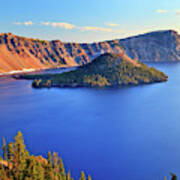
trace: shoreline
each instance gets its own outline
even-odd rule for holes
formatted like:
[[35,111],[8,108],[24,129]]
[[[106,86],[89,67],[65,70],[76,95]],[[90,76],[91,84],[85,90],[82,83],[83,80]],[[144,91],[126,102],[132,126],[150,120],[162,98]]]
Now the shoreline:
[[44,69],[38,69],[30,68],[30,69],[16,70],[11,71],[3,73],[0,73],[0,77],[3,76],[13,75],[17,74],[26,73],[38,71],[42,70],[46,70]]
[[70,69],[77,68],[77,66],[73,67],[69,67],[63,66],[62,67],[52,68],[41,68],[37,69],[31,68],[27,69],[25,68],[22,70],[14,70],[9,72],[1,73],[0,72],[0,77],[15,75],[26,74],[26,73],[29,74],[35,72],[40,73],[42,70],[45,74],[46,70],[47,72],[53,70],[58,70],[59,68],[59,70],[63,69],[61,70],[66,69]]

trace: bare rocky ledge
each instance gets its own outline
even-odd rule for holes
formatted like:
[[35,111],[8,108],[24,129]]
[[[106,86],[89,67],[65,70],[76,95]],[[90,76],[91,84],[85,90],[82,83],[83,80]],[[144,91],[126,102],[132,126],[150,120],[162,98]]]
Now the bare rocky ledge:
[[17,36],[11,33],[0,33],[0,74],[9,73],[15,71],[21,71],[24,69],[45,69],[61,67],[66,67],[81,66],[90,62],[97,57],[102,54],[107,53],[123,53],[133,59],[137,60],[137,59],[141,62],[163,62],[180,61],[180,37],[176,31],[170,30],[165,31],[158,31],[123,39],[119,39],[95,43],[66,43],[59,40],[47,41],[37,39],[33,39]]

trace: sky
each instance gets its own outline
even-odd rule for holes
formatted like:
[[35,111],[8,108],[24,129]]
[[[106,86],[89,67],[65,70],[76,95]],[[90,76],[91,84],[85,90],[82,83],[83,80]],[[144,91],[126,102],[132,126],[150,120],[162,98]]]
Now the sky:
[[0,0],[1,7],[0,14],[0,32],[10,32],[17,35],[48,40],[58,39],[62,41],[71,42],[93,42],[114,39],[118,39],[130,36],[158,30],[165,30],[172,29],[178,31],[180,34],[180,0],[31,0],[27,1],[23,0]]

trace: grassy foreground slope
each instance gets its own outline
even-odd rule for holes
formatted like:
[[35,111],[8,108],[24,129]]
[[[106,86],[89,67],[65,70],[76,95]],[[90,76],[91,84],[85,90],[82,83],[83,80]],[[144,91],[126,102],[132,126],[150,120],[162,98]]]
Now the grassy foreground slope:
[[19,78],[34,79],[32,86],[36,88],[49,87],[108,87],[126,85],[132,84],[133,85],[167,81],[167,77],[164,73],[159,71],[154,68],[150,68],[146,65],[139,62],[140,61],[133,60],[128,57],[124,54],[113,54],[105,53],[94,60],[90,63],[79,68],[74,71],[68,72],[62,74],[40,75],[28,75],[22,76]]

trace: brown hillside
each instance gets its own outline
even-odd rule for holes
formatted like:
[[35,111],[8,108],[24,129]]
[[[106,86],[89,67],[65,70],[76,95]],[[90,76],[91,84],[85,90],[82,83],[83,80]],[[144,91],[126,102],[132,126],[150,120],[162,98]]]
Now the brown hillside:
[[54,41],[44,41],[40,40],[32,39],[16,36],[10,33],[4,33],[0,35],[0,73],[4,73],[17,70],[30,69],[41,69],[59,67],[69,67],[81,65],[89,63],[92,59],[105,52],[120,52],[123,50],[117,45],[115,45],[116,41],[88,44],[68,43],[64,43],[58,40]]
[[46,41],[35,39],[31,39],[14,35],[10,33],[4,33],[0,34],[0,74],[9,72],[13,71],[29,69],[33,70],[49,68],[62,67],[68,67],[77,66],[87,64],[100,55],[106,53],[123,53],[127,57],[138,60],[142,62],[151,62],[180,61],[180,35],[176,32],[172,30],[168,30],[166,31],[158,31],[136,36],[124,39],[108,41],[96,43],[86,44],[88,43],[79,44],[81,43],[65,43],[58,40],[50,41]]

